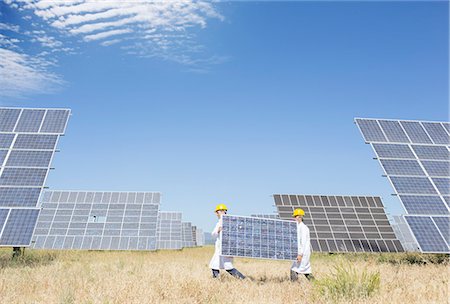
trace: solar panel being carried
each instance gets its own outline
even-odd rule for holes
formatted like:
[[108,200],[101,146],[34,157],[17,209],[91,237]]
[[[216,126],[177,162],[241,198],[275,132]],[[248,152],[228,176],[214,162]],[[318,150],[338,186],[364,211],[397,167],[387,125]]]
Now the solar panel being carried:
[[339,196],[274,194],[274,201],[281,219],[291,219],[294,208],[302,208],[305,212],[304,223],[309,227],[311,236],[311,244],[314,251],[325,252],[402,252],[403,248],[396,236],[386,216],[382,202],[379,197],[363,196]]
[[[435,122],[400,120],[370,119],[356,118],[355,120],[366,142],[370,143],[384,171],[407,213],[406,220],[422,252],[431,252],[450,253],[449,239],[450,231],[445,228],[450,218],[450,122]],[[435,217],[439,219],[435,221]]]
[[34,234],[32,247],[36,249],[70,249],[93,250],[156,250],[157,232],[157,222],[160,200],[160,192],[107,192],[67,191],[45,191],[42,200],[42,208]]
[[30,245],[33,232],[39,212],[37,207],[51,164],[52,159],[60,136],[64,134],[70,113],[70,109],[39,109],[17,108],[0,108],[0,204],[1,214],[6,215],[0,229],[0,246],[17,247],[25,247]]
[[158,217],[158,234],[157,249],[181,249],[183,244],[182,239],[182,212],[176,212],[160,211]]
[[297,225],[295,221],[259,218],[227,215],[223,215],[222,220],[221,255],[228,256],[235,256],[264,259],[293,260],[297,257],[298,250],[297,243]]

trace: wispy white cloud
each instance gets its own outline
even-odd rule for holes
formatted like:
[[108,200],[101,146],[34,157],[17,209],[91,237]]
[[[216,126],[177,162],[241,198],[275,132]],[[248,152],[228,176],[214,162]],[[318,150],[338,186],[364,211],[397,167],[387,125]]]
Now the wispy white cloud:
[[54,91],[64,83],[62,79],[54,73],[50,72],[48,68],[52,63],[39,56],[32,56],[16,51],[3,48],[0,48],[0,88],[1,86],[0,95],[2,97],[22,97],[28,94],[37,93],[49,93]]
[[[206,0],[165,0],[161,1],[143,0],[112,1],[108,0],[2,0],[9,6],[20,11],[31,29],[24,30],[17,25],[0,23],[0,45],[4,57],[1,64],[2,74],[12,77],[0,84],[4,87],[8,85],[8,89],[3,91],[2,95],[23,95],[28,92],[48,92],[61,83],[61,78],[51,71],[57,57],[54,53],[73,53],[75,48],[82,48],[82,43],[97,43],[104,47],[118,47],[130,55],[157,58],[176,62],[189,67],[191,71],[204,70],[209,65],[214,65],[225,60],[218,56],[207,55],[204,48],[196,42],[196,38],[191,28],[205,28],[210,20],[223,20],[223,16],[217,10],[213,2]],[[25,74],[27,81],[20,81],[15,75]],[[29,52],[30,46],[25,43],[33,43],[34,54]]]

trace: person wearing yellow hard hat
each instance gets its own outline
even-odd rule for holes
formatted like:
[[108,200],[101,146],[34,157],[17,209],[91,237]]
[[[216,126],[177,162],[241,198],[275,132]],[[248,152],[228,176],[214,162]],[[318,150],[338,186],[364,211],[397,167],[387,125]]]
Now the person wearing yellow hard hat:
[[209,266],[212,270],[212,274],[213,278],[218,278],[220,273],[220,269],[224,269],[230,274],[235,277],[240,279],[244,279],[246,277],[236,269],[233,265],[233,257],[228,257],[220,255],[221,251],[221,235],[220,233],[222,229],[222,215],[226,214],[228,209],[225,204],[220,204],[215,207],[215,212],[219,220],[211,234],[216,238],[215,247],[215,251],[213,256],[210,262]]
[[298,254],[297,258],[293,263],[291,268],[290,275],[291,281],[296,281],[298,278],[298,274],[304,274],[309,281],[314,280],[314,276],[312,274],[310,259],[311,254],[310,233],[309,229],[303,222],[303,217],[306,215],[303,209],[298,208],[294,210],[292,215],[295,219],[297,223],[297,236]]

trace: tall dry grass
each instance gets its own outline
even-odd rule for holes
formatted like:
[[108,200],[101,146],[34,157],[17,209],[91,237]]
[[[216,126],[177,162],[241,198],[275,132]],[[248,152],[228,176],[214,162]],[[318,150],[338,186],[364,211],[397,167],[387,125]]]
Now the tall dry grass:
[[[250,278],[243,281],[236,280],[224,272],[219,280],[211,279],[208,263],[213,251],[212,247],[185,249],[181,251],[135,252],[37,251],[27,250],[22,261],[10,261],[11,251],[0,250],[0,303],[261,303],[448,303],[449,295],[449,265],[429,263],[422,264],[408,263],[405,255],[372,255],[368,254],[338,255],[313,254],[312,265],[317,281],[313,285],[302,277],[295,284],[289,281],[290,261],[270,261],[235,258],[235,266]],[[341,290],[338,284],[349,283],[353,279],[363,283],[360,287],[364,292],[368,277],[379,272],[379,284],[369,293],[343,294],[336,296]],[[352,271],[347,278],[340,278],[336,265],[350,265]],[[330,289],[320,289],[327,285],[334,286],[335,292]],[[365,271],[366,279],[362,277]]]

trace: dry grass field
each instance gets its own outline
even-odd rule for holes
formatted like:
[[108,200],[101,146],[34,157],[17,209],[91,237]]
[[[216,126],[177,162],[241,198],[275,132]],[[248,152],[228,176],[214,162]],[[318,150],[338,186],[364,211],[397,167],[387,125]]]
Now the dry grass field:
[[11,260],[11,250],[0,250],[0,303],[221,303],[426,303],[449,303],[449,279],[450,275],[448,256],[429,256],[398,254],[360,254],[338,255],[313,254],[312,262],[314,273],[317,278],[316,282],[310,283],[303,277],[297,282],[289,282],[289,272],[290,262],[258,260],[235,258],[235,266],[250,278],[239,282],[224,272],[219,280],[211,279],[208,264],[214,248],[210,246],[202,248],[184,249],[180,251],[136,252],[64,251],[39,251],[27,250],[24,256],[14,261]]

